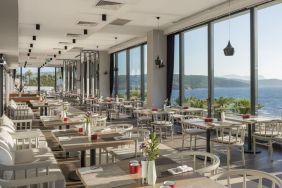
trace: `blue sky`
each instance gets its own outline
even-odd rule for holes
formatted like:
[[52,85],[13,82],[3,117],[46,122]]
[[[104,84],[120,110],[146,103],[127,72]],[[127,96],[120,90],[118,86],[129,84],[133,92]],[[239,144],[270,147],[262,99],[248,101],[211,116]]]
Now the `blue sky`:
[[[247,11],[246,13],[232,18],[230,20],[230,37],[231,43],[235,49],[235,55],[230,57],[223,56],[223,48],[226,46],[229,39],[229,20],[227,19],[217,21],[214,25],[214,63],[215,76],[236,75],[246,77],[250,77],[250,21],[249,14]],[[272,78],[282,79],[281,69],[282,71],[282,56],[280,55],[282,51],[282,24],[277,22],[278,18],[282,18],[282,4],[276,5],[261,9],[258,12],[258,69],[259,75],[267,79]],[[207,27],[203,26],[184,33],[184,55],[185,69],[184,71],[186,75],[207,75]],[[176,66],[174,71],[177,75],[179,71],[178,66]],[[178,38],[176,38],[176,52],[178,49]],[[178,53],[176,53],[175,60],[178,61]]]

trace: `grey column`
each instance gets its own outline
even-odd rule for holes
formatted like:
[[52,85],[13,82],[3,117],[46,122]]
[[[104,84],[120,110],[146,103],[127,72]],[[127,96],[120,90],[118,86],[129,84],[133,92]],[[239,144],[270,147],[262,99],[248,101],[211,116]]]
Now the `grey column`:
[[258,77],[258,49],[257,44],[258,46],[257,37],[257,11],[254,9],[256,8],[251,8],[250,11],[250,62],[251,60],[250,75],[251,75],[250,82],[251,90],[250,88],[251,106],[251,113],[252,115],[256,115],[257,111],[256,112],[257,101],[257,97]]
[[38,93],[40,93],[40,84],[41,86],[40,80],[41,82],[40,73],[40,68],[38,68]]
[[185,58],[184,55],[184,32],[181,32],[179,35],[179,70],[180,68],[179,73],[179,98],[180,102],[179,100],[179,105],[182,105],[184,100],[185,95],[184,92],[185,92],[184,89],[184,81],[183,83],[184,77],[184,65],[185,67],[184,62],[185,62],[184,59]]
[[126,50],[126,93],[127,99],[130,99],[130,86],[131,88],[130,81],[130,51],[128,50]]
[[212,117],[213,111],[214,93],[214,28],[213,24],[210,22],[208,25],[208,117]]

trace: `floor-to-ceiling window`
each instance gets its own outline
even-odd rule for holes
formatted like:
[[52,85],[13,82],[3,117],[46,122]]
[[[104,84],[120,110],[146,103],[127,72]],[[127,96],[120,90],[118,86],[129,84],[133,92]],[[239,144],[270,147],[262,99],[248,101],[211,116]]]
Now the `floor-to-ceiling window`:
[[179,44],[180,40],[180,35],[178,34],[179,35],[175,35],[174,42],[174,63],[173,74],[172,89],[171,98],[170,100],[172,105],[180,104],[180,79],[180,64],[179,49],[180,51]]
[[[222,20],[219,20],[214,23],[214,88],[215,104],[214,102],[215,112],[224,110],[227,111],[240,113],[241,114],[250,113],[250,16],[249,12],[245,12],[230,18],[230,20],[226,18]],[[223,50],[226,46],[229,40],[229,35],[230,37],[230,41],[235,50],[234,56],[225,56]],[[230,29],[230,35],[229,33],[229,27]]]
[[127,88],[127,78],[126,80],[127,72],[127,68],[126,51],[121,51],[123,52],[119,52],[117,56],[118,60],[118,93],[119,97],[121,97],[126,98],[127,92],[126,94]]
[[[38,89],[38,68],[30,67],[25,67],[27,68],[22,68],[22,81],[24,88],[24,92],[29,93],[37,93]],[[17,75],[20,74],[20,69],[17,69]]]
[[188,31],[184,33],[184,75],[183,80],[184,88],[183,86],[184,92],[184,98],[183,105],[188,105],[194,107],[207,108],[208,85],[208,50],[207,46],[208,44],[207,35],[208,37],[207,30],[207,26],[201,26],[203,27],[196,28]]
[[130,98],[142,98],[146,99],[147,95],[147,44],[142,44],[137,46],[129,48],[128,49],[113,53],[114,71],[113,94],[118,94],[119,97],[127,98],[129,93]]
[[55,83],[55,67],[42,67],[44,68],[40,68],[40,90],[41,92],[45,92],[50,93],[48,92],[54,91]]
[[130,97],[133,98],[140,98],[141,96],[141,46],[139,46],[129,50],[129,54],[130,60],[129,59],[130,75],[130,79],[129,77],[130,83]]
[[282,114],[282,74],[282,56],[281,54],[282,50],[281,46],[282,42],[282,25],[274,21],[282,17],[282,3],[278,4],[275,4],[268,7],[263,7],[259,9],[257,14],[258,24],[258,99],[258,103],[264,107],[258,110],[258,115],[281,116]]
[[144,76],[143,74],[144,78],[144,98],[146,101],[147,97],[147,44],[146,44],[144,45],[143,46],[143,58],[144,64],[143,62],[144,70]]

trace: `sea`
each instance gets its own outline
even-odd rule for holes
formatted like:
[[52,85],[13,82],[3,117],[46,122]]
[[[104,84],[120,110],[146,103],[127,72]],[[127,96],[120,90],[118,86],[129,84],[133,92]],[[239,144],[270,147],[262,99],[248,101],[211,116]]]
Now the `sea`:
[[[263,108],[258,111],[258,115],[268,116],[275,117],[282,117],[282,87],[259,87],[258,90],[258,94],[257,99],[259,104],[263,105]],[[221,96],[226,97],[231,97],[245,99],[250,99],[250,88],[246,87],[238,88],[239,87],[233,88],[217,87],[214,91],[215,98],[217,98]],[[185,90],[185,95],[186,97],[190,96],[194,96],[200,99],[207,99],[208,93],[208,89],[206,88],[196,88],[198,89]],[[173,90],[172,93],[172,101],[179,97],[179,91],[177,90]]]

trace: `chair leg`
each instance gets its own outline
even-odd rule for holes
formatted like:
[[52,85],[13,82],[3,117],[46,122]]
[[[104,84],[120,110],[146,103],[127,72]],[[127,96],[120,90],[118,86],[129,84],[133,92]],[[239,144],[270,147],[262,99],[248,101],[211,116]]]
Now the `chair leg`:
[[269,150],[270,156],[270,160],[273,161],[273,157],[272,159],[273,155],[273,147],[271,139],[269,142]]
[[245,166],[245,159],[244,150],[244,146],[245,145],[241,146],[241,154],[242,158],[243,166]]
[[229,170],[230,166],[230,147],[228,147],[227,152],[227,167]]
[[192,135],[190,135],[190,149],[192,152]]
[[253,137],[253,154],[256,155],[256,139],[257,138]]
[[184,143],[185,135],[186,134],[182,133],[182,151],[184,148]]
[[196,150],[196,145],[197,139],[197,135],[195,135],[194,140],[194,150]]

